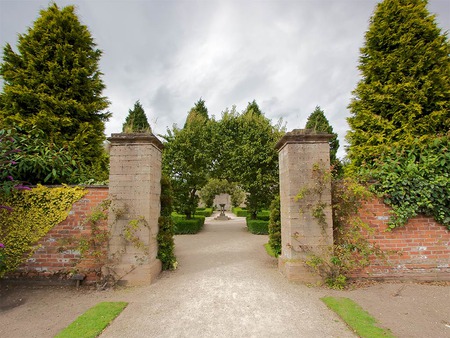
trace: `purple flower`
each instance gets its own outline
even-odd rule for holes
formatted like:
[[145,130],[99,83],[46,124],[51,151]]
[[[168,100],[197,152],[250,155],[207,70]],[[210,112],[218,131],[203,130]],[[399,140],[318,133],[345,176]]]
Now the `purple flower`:
[[10,212],[12,212],[13,209],[11,207],[0,205],[0,209],[4,209]]
[[7,178],[11,181],[15,180],[14,179],[12,176],[8,175]]
[[12,160],[9,162],[14,165],[18,163],[17,162]]
[[14,188],[18,190],[31,190],[31,188],[22,184],[19,184],[14,187]]
[[4,248],[5,247],[3,243],[0,243],[0,248]]

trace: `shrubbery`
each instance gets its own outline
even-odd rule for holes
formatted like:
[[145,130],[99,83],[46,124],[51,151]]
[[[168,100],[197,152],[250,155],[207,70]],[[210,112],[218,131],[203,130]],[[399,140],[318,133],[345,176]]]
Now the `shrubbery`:
[[234,207],[233,206],[232,211],[237,217],[247,217],[247,210],[244,208],[238,207]]
[[66,218],[73,204],[85,195],[86,191],[78,187],[73,188],[65,186],[56,188],[48,188],[39,185],[30,191],[14,191],[8,196],[4,195],[0,195],[0,204],[4,204],[10,206],[12,210],[0,210],[0,237],[3,245],[1,262],[0,277],[7,272],[13,271],[38,248],[34,245],[51,229]]
[[450,176],[448,168],[450,161],[450,140],[448,136],[434,138],[426,142],[414,141],[411,145],[387,149],[374,164],[362,171],[366,179],[375,180],[375,183],[371,185],[371,190],[384,198],[384,202],[393,207],[393,215],[389,222],[389,227],[394,228],[404,225],[408,219],[420,213],[431,216],[438,222],[444,225],[450,230]]
[[161,214],[158,220],[159,231],[157,236],[158,244],[158,254],[157,258],[161,260],[163,270],[172,270],[176,268],[177,262],[174,252],[174,247],[175,247],[173,238],[174,232],[174,224],[171,216],[172,210],[172,200],[170,180],[163,176],[161,180]]
[[281,253],[281,226],[280,203],[280,199],[279,195],[272,201],[271,205],[270,218],[268,226],[269,236],[269,244],[275,256],[279,256]]
[[268,235],[269,232],[268,227],[268,221],[260,220],[252,220],[247,217],[246,221],[248,230],[253,234],[262,235]]
[[213,212],[213,208],[197,208],[195,213],[196,217],[197,215],[200,216],[209,217],[211,216]]
[[172,219],[174,223],[174,234],[178,235],[183,234],[195,234],[201,231],[204,225],[205,220],[205,216],[196,215],[194,218],[188,220],[185,215],[175,214],[177,213],[172,213]]

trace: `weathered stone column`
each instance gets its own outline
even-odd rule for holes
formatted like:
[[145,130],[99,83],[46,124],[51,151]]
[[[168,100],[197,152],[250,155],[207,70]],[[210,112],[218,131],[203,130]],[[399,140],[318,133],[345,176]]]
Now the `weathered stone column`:
[[163,146],[160,140],[152,134],[137,133],[133,134],[122,133],[113,135],[108,139],[111,143],[110,152],[110,163],[109,196],[112,202],[109,213],[109,224],[111,228],[111,236],[109,244],[109,257],[111,262],[108,267],[110,272],[121,284],[136,285],[151,283],[161,271],[161,262],[156,258],[158,250],[157,239],[160,210],[161,151]]
[[[311,130],[296,129],[288,133],[277,143],[276,148],[279,152],[280,197],[281,207],[281,224],[282,252],[278,260],[279,270],[290,280],[311,283],[320,281],[321,277],[305,264],[312,254],[323,256],[328,254],[328,250],[333,243],[331,203],[331,180],[325,180],[324,185],[317,194],[317,168],[329,169],[330,165],[329,152],[329,141],[332,135],[325,133],[318,133]],[[320,207],[323,212],[321,221],[312,215],[314,208]],[[295,198],[302,190],[304,197],[299,199]]]

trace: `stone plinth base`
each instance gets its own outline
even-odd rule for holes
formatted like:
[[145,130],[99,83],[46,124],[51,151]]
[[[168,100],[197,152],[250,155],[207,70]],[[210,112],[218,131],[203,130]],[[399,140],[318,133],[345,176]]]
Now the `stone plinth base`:
[[231,218],[225,215],[220,215],[214,218],[216,220],[230,220]]
[[299,259],[297,260],[287,259],[279,256],[278,261],[278,268],[281,273],[290,281],[292,281],[310,284],[315,284],[323,282],[322,278],[317,274],[311,271],[304,261]]
[[110,269],[110,273],[112,273],[118,281],[116,284],[126,286],[134,286],[147,285],[154,282],[162,270],[162,264],[160,260],[156,258],[153,262],[135,266],[128,264],[120,264]]

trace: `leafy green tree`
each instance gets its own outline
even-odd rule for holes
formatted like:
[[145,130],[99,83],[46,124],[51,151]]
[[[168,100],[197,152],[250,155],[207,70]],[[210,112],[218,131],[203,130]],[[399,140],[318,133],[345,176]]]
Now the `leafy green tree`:
[[311,113],[307,120],[305,128],[314,130],[320,132],[326,132],[333,135],[333,138],[329,141],[330,145],[330,163],[332,164],[336,163],[337,159],[337,153],[339,146],[338,134],[334,133],[333,129],[325,115],[323,110],[318,106],[316,106],[315,110]]
[[426,143],[430,138],[447,133],[450,128],[450,45],[446,36],[436,24],[434,15],[429,14],[426,0],[384,0],[378,4],[370,23],[361,52],[359,67],[362,77],[353,93],[354,97],[349,106],[352,117],[348,118],[350,129],[346,137],[349,143],[348,154],[353,168],[358,168],[364,163],[370,165],[386,150],[393,146],[410,144],[417,138]]
[[98,166],[99,159],[105,162],[103,143],[105,139],[104,130],[104,123],[111,115],[102,111],[110,104],[102,94],[104,86],[99,68],[99,61],[102,53],[96,46],[88,28],[80,23],[72,5],[61,9],[54,3],[40,12],[40,16],[26,34],[19,35],[16,53],[8,43],[4,48],[3,61],[0,66],[0,74],[4,79],[3,90],[0,96],[0,127],[5,130],[16,124],[24,130],[33,127],[43,131],[43,140],[50,147],[56,149],[70,149],[76,154],[82,166]]
[[233,182],[237,182],[242,189],[247,192],[246,203],[251,217],[256,219],[257,212],[264,208],[268,208],[272,199],[278,190],[278,155],[274,148],[275,144],[281,137],[284,131],[280,123],[274,126],[263,114],[254,100],[241,114],[237,113],[234,107],[229,111],[223,112],[221,120],[214,123],[212,130],[212,139],[214,143],[215,155],[211,171],[213,176]]
[[188,114],[184,128],[180,129],[174,126],[172,130],[168,130],[168,134],[164,136],[165,142],[165,146],[163,154],[163,173],[168,176],[171,180],[174,196],[174,207],[177,212],[185,214],[187,219],[192,218],[198,205],[199,199],[198,192],[206,183],[208,179],[208,172],[211,160],[209,154],[211,153],[203,148],[210,143],[208,136],[208,116],[203,109],[205,101],[199,100]]
[[127,117],[123,126],[122,132],[129,133],[151,133],[151,128],[148,121],[144,110],[138,99],[134,105],[133,111],[130,109]]

